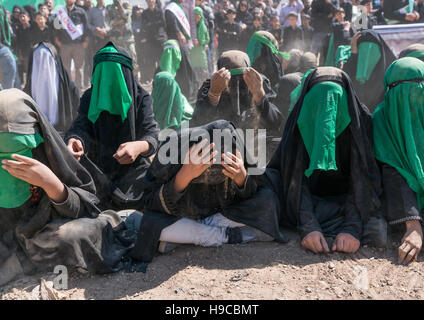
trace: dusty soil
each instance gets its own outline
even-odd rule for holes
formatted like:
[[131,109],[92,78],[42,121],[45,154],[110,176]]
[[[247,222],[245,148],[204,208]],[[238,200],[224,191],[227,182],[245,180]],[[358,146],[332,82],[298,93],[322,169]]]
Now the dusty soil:
[[[390,248],[380,251],[374,248],[363,247],[355,254],[350,256],[338,253],[318,255],[308,252],[301,248],[298,237],[290,232],[291,241],[287,244],[269,243],[255,243],[239,245],[227,245],[217,248],[204,248],[184,245],[167,254],[159,256],[150,264],[146,273],[129,273],[121,272],[109,275],[98,275],[82,274],[74,270],[70,271],[68,290],[59,290],[64,299],[422,299],[424,295],[424,265],[420,259],[407,267],[396,265],[397,243],[393,242]],[[40,278],[48,275],[38,274],[19,278],[0,289],[0,298],[5,299],[32,299],[31,291],[40,283]]]

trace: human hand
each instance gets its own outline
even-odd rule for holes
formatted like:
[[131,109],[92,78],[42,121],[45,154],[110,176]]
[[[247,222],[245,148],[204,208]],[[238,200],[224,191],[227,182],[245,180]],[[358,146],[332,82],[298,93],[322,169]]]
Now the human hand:
[[83,145],[81,141],[78,139],[72,138],[68,140],[67,148],[73,157],[78,161],[80,161],[81,157],[84,153]]
[[204,139],[199,143],[195,144],[191,146],[186,155],[184,160],[184,164],[178,172],[175,179],[174,183],[174,187],[177,192],[181,192],[188,186],[191,181],[199,176],[217,161],[213,158],[217,155],[217,151],[211,152],[215,146],[214,143],[207,145],[208,141]]
[[332,251],[342,252],[347,253],[354,253],[359,249],[360,245],[360,241],[351,235],[347,233],[339,233],[336,237],[332,247]]
[[42,188],[53,201],[60,203],[66,200],[67,196],[67,190],[63,184],[55,174],[45,165],[37,160],[25,156],[14,154],[10,157],[15,160],[2,160],[2,168],[14,177],[24,181],[34,186]]
[[229,152],[225,153],[227,154],[222,154],[222,160],[221,164],[224,168],[222,171],[224,175],[232,179],[239,187],[243,187],[247,177],[247,174],[242,157],[239,151],[236,148],[236,155]]
[[351,50],[352,54],[357,54],[358,52],[357,42],[360,36],[361,36],[361,32],[358,32],[352,37],[351,42]]
[[231,76],[230,71],[225,68],[221,68],[221,69],[217,71],[213,74],[211,78],[211,82],[209,91],[213,96],[217,96],[219,97],[222,93],[228,86],[229,80],[230,82]]
[[313,231],[308,234],[302,239],[301,244],[304,248],[311,251],[315,253],[320,253],[324,252],[328,253],[329,251],[328,245],[322,233],[318,231]]
[[265,92],[263,88],[263,80],[260,74],[254,69],[250,67],[248,68],[247,68],[243,75],[243,78],[250,92],[251,92],[256,105],[259,105],[262,101],[265,95]]
[[128,142],[121,144],[116,152],[113,156],[120,164],[130,164],[134,162],[140,154],[145,153],[149,150],[150,147],[147,141],[132,141],[132,142]]
[[422,241],[423,237],[422,228],[419,220],[412,220],[406,222],[406,233],[402,239],[402,243],[398,250],[398,263],[406,265],[417,258],[422,246]]

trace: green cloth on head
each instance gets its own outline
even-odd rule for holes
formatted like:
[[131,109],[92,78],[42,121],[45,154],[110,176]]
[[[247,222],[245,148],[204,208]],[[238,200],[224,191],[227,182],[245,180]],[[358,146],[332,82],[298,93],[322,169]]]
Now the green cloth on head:
[[286,52],[280,52],[271,41],[266,37],[255,32],[252,36],[248,44],[248,46],[246,52],[248,55],[252,66],[255,61],[260,55],[261,54],[262,46],[265,45],[271,49],[272,53],[276,54],[282,57],[283,59],[288,60],[290,59],[290,54]]
[[243,68],[239,68],[231,69],[229,70],[231,75],[232,76],[243,75],[247,68],[248,67],[241,67]]
[[194,12],[195,15],[199,15],[202,17],[196,26],[197,41],[199,41],[199,45],[193,47],[190,51],[190,60],[194,68],[208,68],[208,62],[206,50],[206,46],[210,42],[210,38],[208,30],[204,20],[203,10],[199,7],[195,7]]
[[325,81],[317,84],[312,87],[305,96],[302,105],[297,122],[298,127],[303,141],[310,158],[309,168],[305,172],[305,176],[310,177],[314,170],[337,170],[336,159],[336,139],[347,127],[351,121],[348,110],[348,95],[345,89],[339,84],[329,81]]
[[336,66],[335,63],[335,57],[334,38],[334,33],[331,33],[331,34],[328,45],[327,53],[326,57],[325,66]]
[[[16,208],[22,205],[27,201],[31,194],[30,189],[30,185],[26,182],[13,176],[10,174],[0,166],[0,208]],[[44,141],[40,134],[25,135],[6,132],[2,132],[0,135],[0,162],[3,160],[13,160],[10,155],[16,154],[32,158],[32,149],[35,148]]]
[[169,40],[164,43],[164,47],[161,58],[160,63],[160,71],[166,71],[170,73],[175,77],[178,69],[180,68],[180,64],[182,59],[182,55],[181,53],[179,44],[177,40]]
[[337,48],[335,56],[335,64],[337,68],[341,62],[346,63],[349,58],[351,55],[351,46],[349,45],[342,45]]
[[406,56],[406,57],[410,57],[419,58],[419,59],[424,58],[424,51],[414,51],[412,52],[407,55]]
[[0,4],[0,43],[3,42],[3,44],[9,47],[11,46],[11,37],[10,26],[8,20],[8,19],[4,6]]
[[[98,63],[95,67],[91,81],[92,89],[89,109],[87,117],[93,123],[95,123],[102,112],[106,111],[113,115],[121,116],[122,122],[127,118],[127,114],[132,105],[132,98],[128,90],[120,62],[105,60]],[[99,51],[98,54],[107,53],[118,53],[118,50],[112,46],[107,46]]]
[[173,75],[168,72],[158,72],[154,79],[154,86],[152,94],[153,102],[153,110],[155,117],[155,119],[158,123],[161,129],[172,128],[176,129],[180,128],[181,124],[184,120],[191,120],[194,110],[185,97],[181,92],[181,90]]
[[356,80],[362,84],[368,81],[374,69],[381,58],[381,53],[379,45],[373,42],[361,42],[358,47],[358,54],[356,76]]
[[[386,92],[384,101],[378,106],[373,115],[374,151],[376,157],[379,161],[387,164],[395,168],[405,179],[411,189],[416,193],[418,202],[420,209],[424,209],[424,82],[404,82],[398,84]],[[404,57],[392,63],[385,73],[384,84],[386,89],[391,84],[398,81],[424,78],[424,62],[412,57]]]

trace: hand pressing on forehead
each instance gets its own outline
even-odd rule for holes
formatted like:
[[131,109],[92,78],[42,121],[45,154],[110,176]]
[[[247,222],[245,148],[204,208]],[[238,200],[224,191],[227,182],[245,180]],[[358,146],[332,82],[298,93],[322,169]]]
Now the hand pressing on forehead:
[[2,168],[14,177],[24,181],[34,186],[42,188],[53,201],[57,203],[64,202],[68,196],[67,190],[64,185],[56,175],[44,164],[34,159],[16,154],[14,154],[10,157],[15,160],[2,160]]
[[128,142],[121,144],[116,152],[113,156],[120,164],[130,164],[134,162],[138,157],[141,154],[147,153],[149,151],[150,147],[149,143],[145,141],[131,141],[133,142]]
[[225,68],[221,68],[221,69],[215,72],[212,76],[210,82],[210,87],[208,95],[211,103],[215,104],[218,102],[223,91],[227,89],[231,76],[230,71]]
[[247,68],[243,75],[243,78],[247,86],[253,97],[254,101],[256,105],[260,105],[262,101],[265,96],[265,92],[263,88],[263,80],[261,75],[254,69],[250,67],[248,68]]
[[200,142],[192,145],[188,151],[185,157],[183,165],[177,174],[174,183],[174,187],[177,192],[182,192],[189,185],[192,180],[198,177],[209,168],[216,162],[215,156],[217,155],[217,151],[213,151],[214,143],[208,144],[208,140],[204,139]]
[[239,151],[236,148],[236,153],[235,155],[229,152],[222,154],[222,160],[221,164],[224,168],[222,171],[224,175],[232,179],[239,187],[243,187],[245,183],[247,177],[247,173],[245,168],[243,159]]

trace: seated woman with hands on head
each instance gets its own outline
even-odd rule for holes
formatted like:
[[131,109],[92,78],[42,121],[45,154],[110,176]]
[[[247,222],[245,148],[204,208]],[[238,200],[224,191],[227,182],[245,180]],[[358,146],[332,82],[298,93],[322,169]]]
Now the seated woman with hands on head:
[[100,213],[93,180],[90,175],[84,168],[68,151],[60,136],[40,110],[34,100],[22,91],[15,89],[0,91],[0,158],[1,162],[0,173],[0,285],[4,284],[23,273],[31,273],[38,270],[46,270],[53,271],[54,266],[63,265],[83,268],[92,272],[105,273],[117,270],[122,255],[117,253],[117,247],[104,246],[104,238],[110,243],[115,239],[112,229],[119,224],[119,216],[111,212]]

